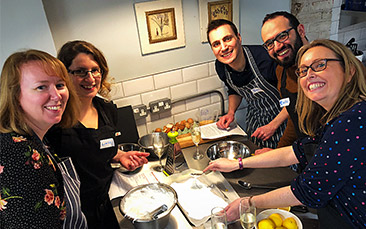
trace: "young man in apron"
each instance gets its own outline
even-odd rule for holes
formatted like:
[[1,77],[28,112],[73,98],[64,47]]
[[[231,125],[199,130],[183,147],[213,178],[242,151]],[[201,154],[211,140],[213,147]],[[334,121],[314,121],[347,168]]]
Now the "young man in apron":
[[252,141],[260,147],[276,148],[278,142],[285,128],[285,123],[274,120],[281,110],[279,102],[279,93],[276,88],[277,82],[275,71],[276,64],[272,61],[262,46],[241,46],[241,36],[238,32],[236,27],[232,22],[222,19],[211,21],[208,26],[207,37],[213,52],[217,59],[215,65],[217,73],[228,89],[229,99],[229,104],[228,113],[222,117],[217,123],[218,128],[226,129],[234,119],[235,112],[240,104],[243,97],[247,101],[248,105],[247,122],[247,134],[251,135],[255,132],[257,128],[264,126],[274,121],[270,133],[262,139],[256,136],[252,136]]
[[[281,95],[281,99],[280,103],[284,110],[280,113],[284,113],[288,120],[286,129],[278,145],[280,147],[291,145],[297,139],[305,136],[299,131],[297,113],[295,108],[297,97],[297,77],[295,74],[296,65],[295,64],[296,55],[299,49],[305,44],[309,43],[305,35],[305,30],[303,25],[299,23],[296,17],[289,13],[282,11],[266,15],[263,21],[261,33],[264,42],[263,46],[267,49],[269,56],[276,61],[279,65],[276,70],[276,73],[278,81],[278,89]],[[263,149],[255,153],[271,150],[269,149]]]

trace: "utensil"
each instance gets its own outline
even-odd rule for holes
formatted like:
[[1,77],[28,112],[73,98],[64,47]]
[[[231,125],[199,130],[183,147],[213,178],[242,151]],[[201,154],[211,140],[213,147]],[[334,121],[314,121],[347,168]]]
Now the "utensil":
[[141,137],[138,141],[138,145],[142,147],[143,148],[145,152],[149,152],[150,154],[151,155],[147,158],[154,159],[158,159],[158,157],[154,154],[154,150],[152,140],[154,136],[159,135],[164,139],[164,146],[162,156],[163,158],[166,153],[167,153],[170,147],[169,139],[166,133],[162,132],[153,132],[155,133],[148,134]]
[[250,183],[245,181],[239,180],[238,183],[242,188],[249,190],[252,188],[270,189],[276,189],[280,187],[269,186],[263,185],[253,185]]
[[244,198],[240,200],[240,205],[239,209],[240,213],[240,220],[241,224],[244,229],[250,229],[255,228],[256,222],[256,208],[252,202],[251,203],[250,198]]
[[227,220],[226,213],[224,209],[225,208],[219,207],[214,207],[211,211],[211,228],[214,229],[227,229]]
[[243,158],[251,156],[251,153],[249,147],[244,144],[240,142],[234,141],[223,141],[210,145],[206,151],[207,156],[212,160],[219,159],[219,158],[238,159],[239,157]]
[[[135,228],[142,229],[155,229],[166,228],[167,224],[168,224],[171,212],[177,204],[177,194],[173,188],[168,185],[161,183],[155,183],[151,184],[142,185],[138,186],[129,190],[121,200],[119,206],[121,212],[124,217],[128,219],[133,223]],[[166,208],[162,205],[167,205],[167,210],[163,210]]]
[[227,202],[229,199],[223,191],[214,184],[212,184],[207,187],[220,191],[219,192]]

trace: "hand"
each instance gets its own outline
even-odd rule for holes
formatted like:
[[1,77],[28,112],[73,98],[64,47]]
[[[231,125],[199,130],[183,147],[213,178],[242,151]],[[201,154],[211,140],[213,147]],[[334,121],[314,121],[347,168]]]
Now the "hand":
[[265,125],[256,129],[255,131],[251,136],[251,137],[255,137],[264,141],[268,140],[275,132],[277,130],[272,125],[268,124],[266,125]]
[[240,218],[240,211],[239,213],[240,202],[241,198],[238,198],[232,202],[227,206],[226,205],[225,209],[227,216],[227,221],[229,222],[234,221]]
[[217,127],[221,129],[227,129],[229,126],[232,121],[233,123],[234,118],[234,114],[229,113],[225,115],[221,117],[220,117],[219,121],[216,123]]
[[255,155],[257,155],[270,151],[274,149],[269,148],[261,148],[263,149],[258,149],[255,151]]
[[239,169],[239,162],[236,160],[232,160],[225,158],[219,158],[219,159],[212,161],[209,164],[203,171],[204,172],[208,171],[208,170],[224,172],[230,172]]
[[144,164],[148,163],[148,161],[146,157],[147,157],[151,154],[148,153],[136,151],[130,151],[126,152],[124,151],[118,150],[117,154],[114,159],[115,160],[121,163],[123,167],[125,167],[127,170],[132,171],[139,167],[140,167]]

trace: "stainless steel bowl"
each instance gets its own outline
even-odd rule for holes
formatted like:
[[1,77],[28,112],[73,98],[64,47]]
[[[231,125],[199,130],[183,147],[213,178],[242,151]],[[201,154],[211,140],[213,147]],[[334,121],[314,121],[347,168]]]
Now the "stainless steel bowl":
[[[135,228],[144,229],[156,229],[165,228],[169,221],[170,214],[173,209],[176,205],[178,200],[176,191],[170,186],[162,183],[156,183],[152,184],[141,185],[129,190],[121,200],[119,205],[121,213],[128,219],[133,223]],[[155,219],[151,218],[150,214],[154,208],[155,209],[164,204],[167,206],[167,210],[157,215]]]
[[220,158],[237,159],[240,157],[242,158],[249,157],[251,154],[249,147],[244,144],[240,142],[234,141],[222,141],[220,142],[210,145],[206,151],[208,157],[212,160],[214,160]]
[[149,152],[150,154],[149,158],[153,158],[157,159],[158,158],[154,153],[153,147],[152,138],[154,135],[160,135],[163,137],[164,141],[164,148],[162,157],[165,155],[168,150],[169,146],[169,139],[166,133],[162,132],[156,132],[142,136],[138,141],[138,144],[143,148],[145,152]]

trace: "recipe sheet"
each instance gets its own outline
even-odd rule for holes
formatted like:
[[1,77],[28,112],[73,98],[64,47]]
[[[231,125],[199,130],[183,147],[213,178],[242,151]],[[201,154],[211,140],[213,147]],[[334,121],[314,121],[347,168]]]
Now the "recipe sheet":
[[204,139],[215,139],[227,136],[234,135],[238,135],[247,136],[247,135],[241,128],[241,127],[234,122],[232,122],[227,129],[219,129],[216,124],[217,123],[213,123],[201,126],[201,138]]

